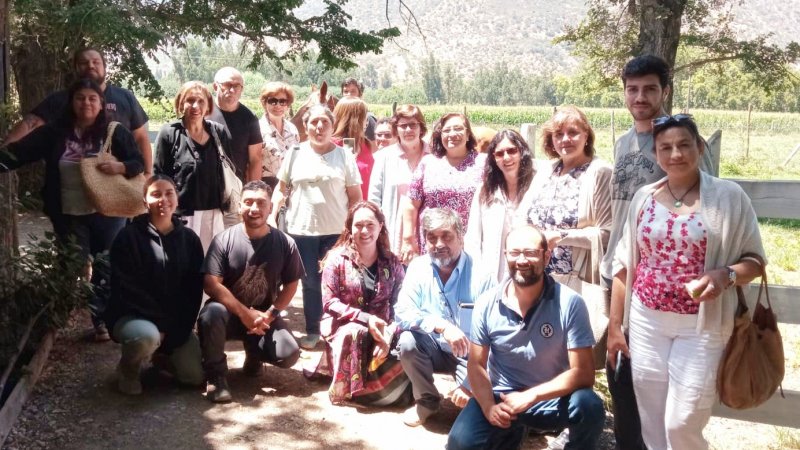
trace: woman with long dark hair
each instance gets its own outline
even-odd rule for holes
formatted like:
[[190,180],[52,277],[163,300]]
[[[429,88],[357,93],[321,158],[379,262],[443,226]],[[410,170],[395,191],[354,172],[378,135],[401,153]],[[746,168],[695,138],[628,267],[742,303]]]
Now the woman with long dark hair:
[[488,156],[483,175],[483,182],[474,195],[469,215],[471,219],[464,238],[465,250],[477,261],[481,261],[486,269],[493,272],[498,283],[505,277],[507,270],[505,256],[504,239],[512,224],[517,207],[530,186],[535,173],[535,168],[531,152],[527,144],[519,133],[510,129],[504,129],[497,133],[488,146],[487,152]]
[[[87,260],[109,250],[116,235],[125,225],[125,218],[105,216],[98,211],[86,193],[81,172],[81,162],[84,158],[93,157],[102,149],[107,134],[108,126],[105,111],[104,93],[98,84],[88,79],[81,79],[72,84],[68,90],[69,101],[60,119],[38,128],[21,140],[7,145],[7,152],[0,148],[0,170],[11,170],[39,160],[45,160],[45,174],[42,192],[45,213],[51,220],[55,234],[64,243],[74,236]],[[122,126],[117,126],[112,134],[110,149],[118,162],[105,162],[97,165],[97,169],[107,174],[121,174],[128,178],[141,174],[144,168],[142,156],[130,131]],[[90,303],[95,340],[107,341],[109,337],[108,331],[101,318],[105,305],[102,286],[107,286],[107,272],[102,270],[93,270],[92,281],[98,288]]]
[[331,375],[333,379],[328,393],[333,404],[351,400],[374,404],[390,404],[400,399],[398,390],[393,388],[408,382],[398,361],[394,359],[381,368],[389,353],[397,328],[392,324],[394,317],[394,306],[405,273],[399,260],[391,251],[384,217],[377,204],[361,200],[350,209],[343,232],[322,263],[323,311],[322,332],[326,345],[317,373]]

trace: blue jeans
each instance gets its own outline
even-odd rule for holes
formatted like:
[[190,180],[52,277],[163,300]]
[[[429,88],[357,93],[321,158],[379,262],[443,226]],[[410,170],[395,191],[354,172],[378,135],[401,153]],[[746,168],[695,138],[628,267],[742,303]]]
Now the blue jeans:
[[[509,428],[505,429],[493,426],[486,419],[477,401],[473,397],[458,416],[449,433],[447,446],[447,450],[478,449],[514,449],[519,447],[524,436],[525,426],[543,431],[556,431],[565,427],[569,427],[569,440],[565,449],[593,449],[603,428],[605,415],[602,401],[590,388],[578,390],[567,396],[537,403],[525,412],[518,415]],[[499,396],[496,392],[494,401],[499,401]]]
[[305,236],[298,235],[290,235],[295,241],[306,273],[302,279],[302,286],[303,306],[307,334],[320,334],[320,322],[322,314],[321,274],[320,261],[334,245],[340,235]]
[[[97,213],[85,215],[63,215],[63,228],[59,226],[55,231],[59,239],[63,242],[67,242],[71,236],[75,236],[76,242],[80,247],[82,255],[87,259],[91,256],[96,259],[102,253],[107,254],[117,234],[125,225],[127,219],[118,217],[110,217]],[[102,318],[110,293],[110,264],[107,260],[105,265],[93,264],[91,282],[94,288],[94,293],[89,301],[92,323],[96,327],[104,323]]]

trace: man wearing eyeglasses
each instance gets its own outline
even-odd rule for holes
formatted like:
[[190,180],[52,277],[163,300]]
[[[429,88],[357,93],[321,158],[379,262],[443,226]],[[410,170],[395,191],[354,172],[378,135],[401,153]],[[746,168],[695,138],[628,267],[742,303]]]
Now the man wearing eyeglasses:
[[214,76],[213,89],[215,93],[214,109],[207,119],[220,123],[225,126],[231,145],[231,152],[229,156],[235,167],[237,175],[244,182],[261,179],[261,151],[263,144],[258,119],[251,110],[240,102],[244,87],[244,81],[240,72],[233,67],[223,67]]
[[[671,69],[663,59],[652,55],[643,55],[633,59],[626,64],[621,75],[624,91],[624,102],[633,118],[634,126],[616,141],[614,149],[614,166],[612,178],[612,225],[606,253],[600,267],[600,272],[606,287],[610,289],[613,276],[612,267],[615,248],[622,235],[624,223],[633,195],[639,188],[662,179],[667,174],[657,165],[652,131],[654,120],[665,115],[664,102],[670,94]],[[641,434],[639,415],[631,378],[630,361],[624,357],[621,363],[612,365],[607,362],[606,370],[609,388],[612,398],[616,444],[618,449],[646,449]],[[704,151],[700,166],[701,170],[714,174],[710,151]],[[620,323],[609,323],[609,327],[621,327]],[[615,374],[618,366],[620,373]]]
[[473,305],[478,296],[494,285],[494,279],[489,273],[478,268],[478,264],[463,249],[463,228],[459,215],[449,209],[433,208],[426,211],[422,218],[422,227],[428,252],[412,260],[408,268],[395,308],[395,320],[402,331],[397,347],[402,367],[411,381],[413,394],[416,404],[406,411],[403,417],[404,423],[409,426],[419,426],[440,409],[441,396],[433,382],[433,372],[454,373],[458,386],[449,396],[456,406],[463,407],[471,395],[466,378],[466,358],[469,348],[469,333]]
[[578,294],[553,280],[544,270],[551,257],[544,234],[530,224],[513,229],[506,237],[506,253],[510,278],[480,297],[476,303],[472,319],[471,344],[468,362],[468,376],[473,395],[450,429],[447,450],[490,448],[514,449],[519,447],[526,427],[542,431],[554,431],[566,427],[570,430],[565,448],[593,449],[603,427],[605,414],[602,402],[592,389],[594,382],[594,366],[592,348],[595,342],[586,305]]

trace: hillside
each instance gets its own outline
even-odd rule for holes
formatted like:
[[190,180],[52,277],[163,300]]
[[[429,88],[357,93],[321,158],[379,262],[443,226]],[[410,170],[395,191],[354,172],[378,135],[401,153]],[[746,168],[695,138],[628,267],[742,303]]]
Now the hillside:
[[[554,45],[551,40],[560,34],[566,25],[578,23],[584,15],[587,7],[584,0],[527,0],[404,0],[416,16],[425,39],[413,28],[407,28],[398,11],[398,0],[389,0],[389,22],[405,31],[396,41],[387,43],[382,55],[364,55],[357,60],[362,65],[373,63],[380,71],[389,70],[395,80],[418,76],[420,63],[430,52],[441,62],[452,64],[458,72],[468,76],[484,65],[492,65],[501,62],[528,72],[548,73],[555,72],[570,73],[578,64],[565,45]],[[766,32],[774,32],[774,42],[782,45],[797,38],[795,33],[800,27],[800,0],[748,0],[735,6],[736,16],[734,27],[743,38]],[[387,27],[385,0],[350,0],[345,7],[353,17],[353,27],[366,30]],[[302,8],[315,9],[314,5],[307,5]]]

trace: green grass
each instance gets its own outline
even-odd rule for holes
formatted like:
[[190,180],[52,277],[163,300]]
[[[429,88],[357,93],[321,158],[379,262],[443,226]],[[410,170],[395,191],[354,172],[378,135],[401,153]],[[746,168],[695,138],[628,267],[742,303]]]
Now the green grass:
[[767,272],[770,284],[776,284],[800,286],[800,274],[798,262],[798,255],[800,255],[800,220],[772,219],[759,219],[762,241],[768,259]]

